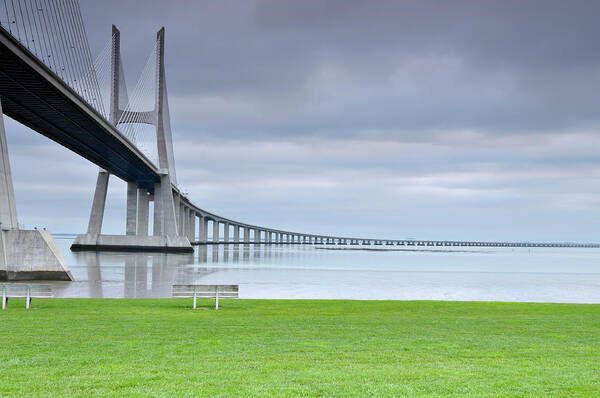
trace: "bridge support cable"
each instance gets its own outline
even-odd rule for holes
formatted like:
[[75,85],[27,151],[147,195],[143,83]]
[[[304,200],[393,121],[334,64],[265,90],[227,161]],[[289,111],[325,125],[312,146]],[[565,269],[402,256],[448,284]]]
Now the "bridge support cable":
[[114,34],[111,39],[107,41],[103,48],[96,57],[93,62],[93,66],[98,82],[101,97],[103,102],[109,105],[107,109],[105,107],[103,116],[108,120],[110,120],[110,98],[111,88],[110,86],[112,81],[111,76],[111,50],[116,36]]
[[116,124],[120,131],[146,155],[151,160],[158,164],[156,152],[146,148],[142,143],[142,139],[138,140],[138,136],[144,124],[154,125],[156,119],[154,105],[154,100],[156,88],[155,75],[154,71],[155,67],[154,63],[155,59],[156,46],[149,56],[145,65],[125,106],[118,110],[119,115]]
[[104,106],[85,29],[83,23],[78,0],[10,0],[3,2],[0,8],[0,26],[16,39],[31,53],[98,112],[104,116]]
[[98,96],[97,104],[100,109],[97,110],[104,109],[104,106],[101,95],[96,74],[93,63],[93,59],[87,37],[87,33],[84,25],[80,7],[79,8],[78,0],[64,0],[69,5],[68,9],[72,12],[73,18],[77,32],[78,41],[80,45],[76,47],[82,52],[82,57],[85,61],[84,62],[88,67],[88,71],[87,78],[90,83],[93,92],[95,96]]

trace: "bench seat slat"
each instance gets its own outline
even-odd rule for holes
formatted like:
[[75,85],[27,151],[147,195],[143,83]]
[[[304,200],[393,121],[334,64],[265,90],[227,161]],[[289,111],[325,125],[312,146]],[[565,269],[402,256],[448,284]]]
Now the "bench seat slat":
[[18,298],[27,297],[27,292],[29,288],[29,297],[36,298],[44,298],[53,297],[52,288],[50,285],[40,285],[18,284],[0,284],[0,296],[5,295],[10,298]]
[[216,292],[218,287],[219,298],[227,299],[228,298],[238,298],[239,289],[239,285],[172,285],[172,297],[177,298],[193,298],[195,293],[196,298],[216,298]]

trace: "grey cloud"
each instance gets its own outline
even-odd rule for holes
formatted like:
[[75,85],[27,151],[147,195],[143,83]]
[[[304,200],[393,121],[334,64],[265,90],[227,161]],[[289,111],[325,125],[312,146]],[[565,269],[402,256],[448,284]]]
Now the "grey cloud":
[[[144,2],[144,6],[125,1],[112,8],[105,2],[83,2],[89,25],[108,31],[109,20],[124,21],[124,54],[140,57],[139,49],[149,50],[154,30],[164,23],[167,28],[168,71],[175,77],[169,81],[173,93],[185,96],[185,101],[201,115],[206,102],[220,100],[224,107],[213,109],[206,121],[191,118],[174,108],[179,125],[205,126],[206,134],[267,133],[273,135],[328,133],[345,136],[350,129],[395,127],[403,131],[420,130],[432,127],[453,128],[466,126],[495,130],[566,128],[597,123],[598,118],[594,101],[600,80],[598,30],[595,18],[600,7],[597,3],[580,1],[567,5],[559,1],[539,2],[473,1],[442,2],[422,1],[330,1],[326,2],[310,1],[191,2],[183,3]],[[138,12],[142,14],[132,30],[125,21]],[[235,104],[245,104],[251,108],[236,114]],[[332,73],[319,81],[319,76],[329,67]],[[315,92],[314,84],[332,87]]]

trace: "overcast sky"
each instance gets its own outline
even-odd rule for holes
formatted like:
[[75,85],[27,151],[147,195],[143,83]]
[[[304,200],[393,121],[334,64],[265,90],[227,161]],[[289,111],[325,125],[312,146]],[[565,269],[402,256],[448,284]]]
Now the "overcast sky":
[[[195,203],[206,209],[241,221],[303,232],[392,238],[599,241],[600,191],[600,2],[596,1],[310,1],[104,1],[80,0],[93,53],[99,53],[110,37],[111,23],[120,27],[122,52],[130,89],[153,47],[157,29],[166,27],[166,58],[177,177]],[[46,226],[54,232],[85,232],[98,167],[9,119],[6,124],[20,222],[27,227]],[[125,226],[125,183],[112,176],[103,233],[123,233]]]

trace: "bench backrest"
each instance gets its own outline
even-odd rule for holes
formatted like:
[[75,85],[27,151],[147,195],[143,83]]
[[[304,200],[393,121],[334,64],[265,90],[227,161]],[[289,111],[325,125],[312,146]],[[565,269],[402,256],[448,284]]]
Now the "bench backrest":
[[4,296],[14,298],[28,297],[28,289],[29,291],[29,297],[34,298],[49,298],[53,297],[52,287],[50,285],[34,284],[18,284],[0,284],[0,297]]
[[238,298],[239,285],[172,285],[172,296],[182,298],[191,298],[195,297],[200,298],[216,298],[218,288],[218,295],[220,299],[233,298]]

